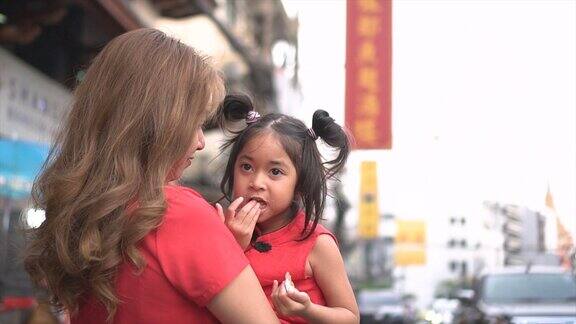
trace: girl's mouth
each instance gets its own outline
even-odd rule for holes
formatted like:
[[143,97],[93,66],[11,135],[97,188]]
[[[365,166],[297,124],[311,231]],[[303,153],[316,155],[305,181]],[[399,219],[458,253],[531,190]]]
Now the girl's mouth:
[[259,205],[261,210],[265,209],[267,206],[267,202],[263,199],[259,197],[251,197],[248,201],[255,201],[260,204]]

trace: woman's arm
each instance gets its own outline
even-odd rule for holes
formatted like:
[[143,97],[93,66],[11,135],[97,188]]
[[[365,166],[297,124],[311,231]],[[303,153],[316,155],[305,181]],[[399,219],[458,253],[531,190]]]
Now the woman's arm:
[[248,265],[239,275],[218,294],[217,294],[206,307],[223,323],[231,323],[248,324],[253,323],[257,324],[280,323],[272,309],[260,285],[252,268]]
[[314,277],[325,298],[327,306],[318,305],[310,302],[308,295],[303,292],[295,291],[287,292],[284,284],[274,284],[273,299],[277,310],[284,314],[301,316],[311,323],[359,323],[359,311],[339,250],[335,241],[329,235],[320,235],[317,240],[309,258]]

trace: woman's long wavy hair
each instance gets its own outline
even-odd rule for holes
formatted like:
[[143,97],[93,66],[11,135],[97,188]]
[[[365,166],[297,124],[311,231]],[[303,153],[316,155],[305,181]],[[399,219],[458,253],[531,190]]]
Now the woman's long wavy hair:
[[93,295],[106,307],[110,320],[114,316],[119,300],[115,293],[114,282],[119,265],[126,260],[140,270],[146,265],[136,246],[147,234],[161,223],[166,207],[163,189],[176,163],[184,157],[198,129],[223,99],[224,89],[222,78],[206,58],[198,54],[191,48],[157,30],[151,29],[139,29],[119,36],[110,42],[93,61],[87,71],[84,79],[75,90],[71,110],[57,138],[42,172],[34,184],[32,197],[36,206],[46,211],[46,220],[39,228],[32,230],[25,258],[25,266],[36,285],[48,288],[53,304],[74,314],[86,296]]

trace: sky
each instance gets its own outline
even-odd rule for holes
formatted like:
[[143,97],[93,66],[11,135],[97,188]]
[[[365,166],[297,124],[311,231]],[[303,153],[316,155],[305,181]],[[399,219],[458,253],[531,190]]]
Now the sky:
[[[559,217],[576,238],[576,2],[568,0],[556,1],[515,0],[503,1],[425,1],[395,0],[393,4],[393,79],[392,83],[393,149],[389,151],[354,151],[350,159],[347,174],[343,179],[349,198],[353,204],[357,202],[359,162],[363,160],[378,160],[379,174],[380,210],[406,218],[429,218],[440,213],[471,213],[485,200],[517,204],[537,210],[543,209],[546,190],[550,187]],[[293,113],[307,122],[315,109],[321,108],[329,111],[340,124],[344,122],[345,27],[346,5],[345,0],[282,0],[289,14],[297,14],[300,22],[299,42],[300,72],[303,99],[301,111]]]

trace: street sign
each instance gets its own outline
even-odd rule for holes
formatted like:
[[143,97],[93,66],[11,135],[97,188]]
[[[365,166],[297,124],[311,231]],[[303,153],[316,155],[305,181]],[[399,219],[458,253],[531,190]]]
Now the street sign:
[[379,215],[377,189],[377,163],[374,161],[363,161],[361,164],[360,176],[361,174],[360,185],[360,196],[359,213],[358,232],[360,237],[366,239],[372,239],[378,236]]
[[419,220],[396,220],[396,234],[394,248],[394,258],[396,266],[423,265],[426,263],[426,222]]

